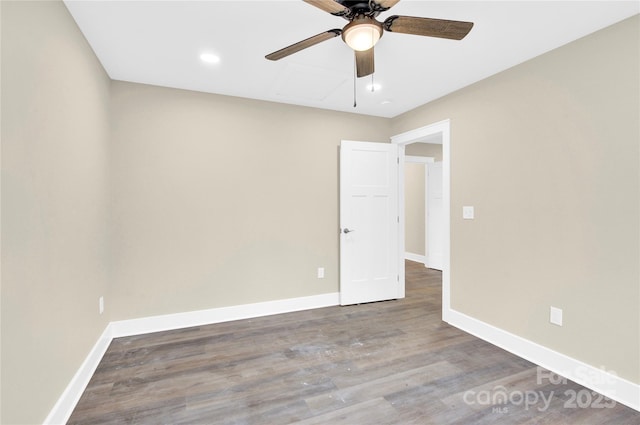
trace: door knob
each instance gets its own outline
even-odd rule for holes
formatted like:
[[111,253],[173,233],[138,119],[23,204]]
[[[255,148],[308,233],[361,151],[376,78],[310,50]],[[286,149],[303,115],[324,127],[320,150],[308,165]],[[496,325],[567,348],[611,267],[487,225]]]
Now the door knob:
[[347,234],[351,232],[355,231],[355,230],[347,228],[346,227],[343,231],[344,234]]

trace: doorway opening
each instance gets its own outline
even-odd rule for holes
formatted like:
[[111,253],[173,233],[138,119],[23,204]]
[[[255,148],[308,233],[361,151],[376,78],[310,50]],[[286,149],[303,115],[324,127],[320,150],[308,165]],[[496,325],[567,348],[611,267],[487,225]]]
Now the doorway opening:
[[[405,152],[405,194],[405,259],[423,264],[428,268],[430,263],[428,258],[429,252],[429,235],[427,221],[429,211],[428,194],[429,183],[428,179],[429,165],[435,163],[436,157],[434,153],[438,154],[437,148],[440,150],[439,157],[441,162],[441,145],[416,143],[408,146]],[[419,148],[426,147],[426,150],[415,151],[415,147]]]
[[450,120],[445,120],[391,137],[391,142],[398,145],[399,161],[398,191],[399,195],[399,231],[398,256],[400,276],[400,281],[405,283],[405,272],[404,268],[405,252],[405,198],[404,194],[405,188],[405,153],[408,145],[419,143],[436,144],[442,144],[442,319],[448,322],[450,307]]

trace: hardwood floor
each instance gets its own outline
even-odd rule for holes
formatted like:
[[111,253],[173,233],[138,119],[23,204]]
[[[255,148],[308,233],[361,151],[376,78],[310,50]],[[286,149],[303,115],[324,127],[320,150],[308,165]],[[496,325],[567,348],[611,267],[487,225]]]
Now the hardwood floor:
[[[441,273],[407,261],[406,281],[407,299],[346,307],[333,307],[117,339],[113,341],[69,420],[70,424],[471,424],[640,424],[640,413],[596,395],[571,381],[555,385],[548,379],[539,380],[537,366],[441,322]],[[506,405],[493,398],[502,391],[508,397]],[[580,404],[584,406],[588,391],[589,407],[579,407],[573,395],[581,394]]]

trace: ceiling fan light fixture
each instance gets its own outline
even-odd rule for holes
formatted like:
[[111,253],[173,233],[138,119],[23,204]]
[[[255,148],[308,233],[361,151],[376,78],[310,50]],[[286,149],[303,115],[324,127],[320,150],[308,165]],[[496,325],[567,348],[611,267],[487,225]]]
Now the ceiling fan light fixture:
[[355,19],[344,27],[342,34],[342,38],[349,47],[357,51],[365,51],[371,49],[378,41],[382,35],[383,32],[382,25],[374,19],[365,17]]

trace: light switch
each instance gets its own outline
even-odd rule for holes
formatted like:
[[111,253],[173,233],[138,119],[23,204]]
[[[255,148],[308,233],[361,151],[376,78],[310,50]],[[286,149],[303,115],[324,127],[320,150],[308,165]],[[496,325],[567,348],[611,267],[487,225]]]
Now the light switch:
[[472,206],[463,206],[463,219],[474,219],[474,207]]

